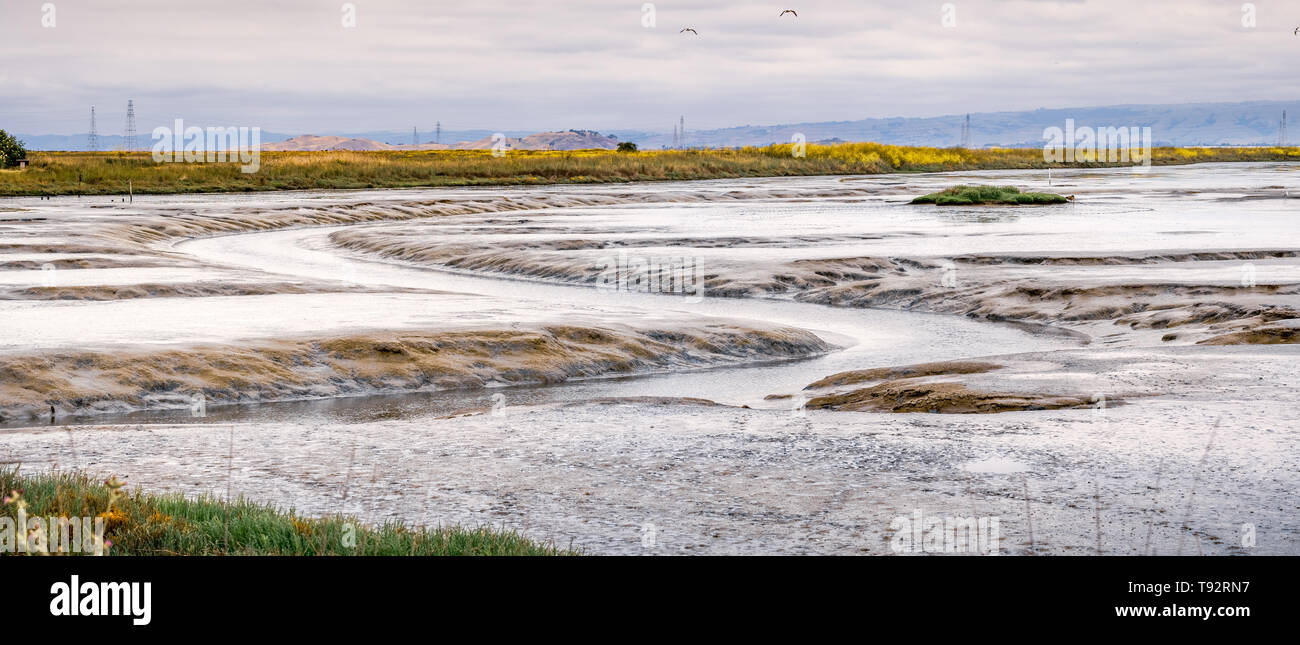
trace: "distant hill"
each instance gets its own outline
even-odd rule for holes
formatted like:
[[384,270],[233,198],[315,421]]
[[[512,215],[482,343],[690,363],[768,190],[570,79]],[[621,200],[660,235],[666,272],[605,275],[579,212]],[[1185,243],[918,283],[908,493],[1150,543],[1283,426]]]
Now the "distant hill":
[[[1300,120],[1300,101],[1259,101],[1243,103],[1221,103],[1105,106],[971,114],[971,146],[1036,147],[1043,145],[1043,130],[1048,127],[1064,127],[1066,119],[1074,119],[1077,126],[1106,127],[1151,127],[1155,145],[1275,145],[1278,141],[1278,126],[1283,110],[1287,110],[1292,120]],[[902,117],[760,126],[744,126],[696,131],[687,129],[684,143],[688,147],[718,147],[789,143],[796,133],[801,134],[810,142],[823,140],[868,141],[890,144],[947,147],[960,145],[963,115],[953,115],[908,119]],[[644,150],[672,146],[672,133],[636,131],[615,131],[620,138],[635,142]],[[1300,129],[1294,129],[1289,144],[1300,144]]]
[[[29,150],[63,151],[87,151],[87,133],[69,135],[45,135],[15,134],[17,138],[23,141]],[[124,136],[100,134],[98,138],[100,151],[121,150],[124,143]],[[151,130],[136,135],[136,150],[150,150],[155,142],[150,135]],[[263,131],[261,135],[262,144],[284,141],[293,135]]]
[[[449,145],[432,143],[393,145],[369,139],[334,136],[300,135],[281,142],[262,145],[262,149],[268,151],[383,150],[417,150],[454,149],[458,150],[491,149],[496,142],[491,135],[474,141],[467,141]],[[617,148],[618,138],[604,136],[597,132],[581,130],[571,130],[531,134],[523,137],[504,137],[505,149],[524,150],[555,150],[610,149]]]
[[[81,151],[87,150],[87,134],[83,133],[69,135],[55,134],[34,135],[21,133],[16,135],[31,150],[58,150]],[[342,139],[360,139],[369,140],[398,148],[411,148],[412,131],[403,132],[393,131],[378,131],[355,133],[332,133],[327,136],[337,136]],[[444,142],[471,141],[492,135],[494,130],[443,130],[440,138]],[[124,137],[119,134],[99,134],[99,150],[121,150]],[[266,144],[282,143],[299,135],[262,130],[261,139],[265,149]],[[137,136],[136,149],[150,150],[154,142],[151,137],[152,127],[143,129]],[[418,148],[437,148],[437,144],[429,143],[435,136],[435,132],[420,130],[419,135],[423,142]],[[530,134],[526,131],[507,131],[506,135],[520,137]],[[451,147],[444,143],[441,148]]]
[[[483,131],[463,131],[482,136],[474,140],[461,140],[456,143],[430,143],[410,144],[410,133],[402,143],[391,143],[363,136],[351,135],[322,135],[308,134],[293,136],[284,134],[263,132],[261,150],[270,151],[387,150],[492,149],[494,133]],[[618,138],[587,130],[569,130],[537,133],[520,136],[506,136],[506,149],[529,150],[615,149],[619,142]],[[86,135],[28,135],[18,134],[18,138],[33,150],[86,150]],[[100,135],[100,150],[121,150],[123,137]],[[137,149],[149,150],[154,142],[147,137],[137,137]],[[389,139],[403,141],[396,136]]]
[[[1077,126],[1106,127],[1151,127],[1155,145],[1275,145],[1278,141],[1278,127],[1283,109],[1296,121],[1300,119],[1300,101],[1254,101],[1256,102],[1104,106],[971,114],[971,144],[976,147],[1041,147],[1044,128],[1064,126],[1066,119],[1074,119]],[[698,131],[688,129],[684,140],[687,147],[716,147],[789,143],[796,132],[810,141],[871,141],[890,144],[947,147],[960,145],[963,114],[932,117],[912,118],[902,117],[755,126],[751,125]],[[493,130],[442,130],[440,144],[428,143],[435,135],[430,131],[420,130],[421,144],[413,146],[411,131],[381,131],[320,136],[262,132],[263,149],[398,149],[491,149]],[[672,132],[626,130],[603,134],[581,129],[530,134],[525,131],[504,131],[509,149],[564,150],[616,147],[619,141],[632,141],[644,150],[672,146]],[[15,135],[33,150],[86,150],[86,135]],[[121,146],[122,136],[100,134],[100,149],[113,150]],[[147,133],[137,137],[139,149],[148,149],[153,144]],[[1300,128],[1295,128],[1289,144],[1300,144]],[[278,148],[282,145],[323,147]]]
[[[597,132],[585,130],[569,130],[533,134],[520,138],[505,137],[506,149],[527,150],[569,150],[592,149],[615,149],[620,140],[616,137],[602,135]],[[454,149],[491,149],[495,142],[490,136],[475,141],[458,143],[451,147]]]
[[284,141],[262,145],[261,149],[267,151],[314,151],[337,150],[379,150],[392,149],[392,146],[368,139],[352,138],[337,136],[320,136],[307,134],[293,137]]

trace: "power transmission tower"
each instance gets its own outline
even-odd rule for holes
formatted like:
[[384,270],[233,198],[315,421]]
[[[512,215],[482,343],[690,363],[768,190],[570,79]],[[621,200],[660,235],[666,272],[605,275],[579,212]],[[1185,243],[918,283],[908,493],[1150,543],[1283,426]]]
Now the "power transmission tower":
[[1282,114],[1279,131],[1279,147],[1283,147],[1287,145],[1287,117],[1285,109]]
[[437,121],[435,128],[435,143],[440,144],[441,142],[441,128],[440,121]]
[[92,105],[90,112],[90,127],[87,142],[87,149],[90,151],[99,151],[99,145],[95,115],[95,109]]
[[679,130],[679,134],[681,141],[681,147],[686,149],[686,137],[684,123],[684,115],[680,116]]
[[123,145],[125,150],[129,151],[135,148],[136,127],[135,114],[133,104],[133,100],[128,100],[128,106],[126,120],[126,126]]
[[412,144],[414,146],[418,146],[419,144],[418,129],[413,125]]
[[967,114],[964,121],[961,132],[961,148],[966,149],[970,148],[971,144],[970,115]]

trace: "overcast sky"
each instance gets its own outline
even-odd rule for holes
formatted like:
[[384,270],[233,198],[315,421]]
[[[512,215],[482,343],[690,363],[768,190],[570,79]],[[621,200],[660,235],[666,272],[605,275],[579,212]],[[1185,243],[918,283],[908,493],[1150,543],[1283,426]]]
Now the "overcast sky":
[[[96,105],[100,134],[121,134],[127,99],[135,99],[140,133],[178,117],[199,126],[258,126],[272,132],[313,133],[430,128],[439,119],[445,129],[539,130],[576,128],[669,130],[679,113],[695,128],[1112,104],[1295,99],[1298,92],[1300,1],[1258,0],[1255,29],[1243,27],[1243,3],[1223,0],[955,0],[955,27],[944,27],[943,2],[924,0],[654,1],[655,27],[644,27],[643,2],[630,0],[354,0],[356,28],[343,27],[343,2],[323,0],[54,0],[53,28],[42,26],[49,13],[41,0],[0,0],[0,128],[32,134],[86,132],[89,106]],[[777,16],[786,7],[798,10],[798,18]],[[678,32],[692,26],[700,36]]]

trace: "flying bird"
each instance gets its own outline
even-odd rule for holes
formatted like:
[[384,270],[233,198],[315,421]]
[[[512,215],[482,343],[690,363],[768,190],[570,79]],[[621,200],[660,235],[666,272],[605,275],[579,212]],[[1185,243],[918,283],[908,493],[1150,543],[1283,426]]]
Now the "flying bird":
[[1300,27],[1297,27],[1295,31],[1294,32],[1295,35],[1300,35]]
[[782,11],[779,17],[782,17],[787,13],[793,14],[796,17],[798,17],[797,11],[790,9],[789,9]]
[[699,35],[697,31],[695,29],[691,28],[684,28],[678,33],[681,33],[690,32],[698,36]]

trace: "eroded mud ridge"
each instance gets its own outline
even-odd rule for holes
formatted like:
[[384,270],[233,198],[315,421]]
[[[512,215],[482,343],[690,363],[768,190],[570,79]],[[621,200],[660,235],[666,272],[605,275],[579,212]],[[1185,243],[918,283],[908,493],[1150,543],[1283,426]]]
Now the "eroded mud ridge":
[[[337,291],[340,286],[327,280],[225,287],[200,280],[168,277],[166,283],[193,282],[187,285],[148,283],[169,269],[202,267],[191,258],[171,251],[166,244],[181,239],[305,227],[323,227],[437,219],[476,215],[492,218],[516,212],[589,207],[613,207],[640,204],[678,204],[756,201],[776,199],[833,199],[870,195],[871,189],[843,183],[813,182],[807,185],[734,186],[718,182],[618,188],[589,186],[522,189],[406,191],[375,191],[354,196],[345,194],[306,194],[241,196],[150,196],[131,201],[101,198],[59,198],[52,201],[12,200],[19,205],[0,211],[0,279],[10,271],[14,286],[0,281],[0,299],[111,299],[119,297],[158,297],[243,295]],[[520,230],[517,220],[498,220],[501,230]],[[130,284],[135,288],[104,289],[115,283]],[[231,272],[221,278],[240,280],[246,277]]]
[[622,325],[599,328],[555,325],[526,329],[399,333],[272,341],[254,341],[237,345],[205,345],[162,351],[139,347],[105,351],[56,351],[33,355],[0,355],[0,420],[48,418],[51,412],[60,415],[117,412],[144,408],[191,407],[199,396],[208,405],[504,385],[557,383],[572,379],[805,357],[829,351],[830,346],[809,332],[795,329],[712,323],[694,328],[640,328]]
[[[1289,274],[1295,268],[1296,251],[1234,251],[1168,256],[1043,258],[1027,263],[1024,258],[956,258],[938,262],[931,258],[860,261],[810,261],[798,263],[801,274],[777,276],[776,281],[795,284],[796,299],[840,306],[886,306],[965,315],[989,320],[1043,322],[1078,329],[1109,342],[1146,343],[1152,330],[1160,330],[1160,341],[1225,343],[1244,330],[1269,335],[1279,322],[1300,319],[1300,283],[1288,274],[1285,284],[1232,284],[1231,278],[1242,273],[1242,265],[1256,272],[1276,269]],[[1154,269],[1156,282],[1142,276],[1144,269]],[[1063,266],[1092,268],[1065,272],[1058,269]]]
[[965,413],[992,413],[1019,410],[1039,410],[1083,407],[1089,404],[1085,397],[1023,392],[996,392],[975,390],[960,382],[929,377],[986,373],[1003,367],[989,363],[970,363],[954,362],[852,371],[833,375],[808,386],[806,390],[825,390],[838,386],[854,384],[854,388],[844,391],[819,394],[805,403],[806,409],[867,410],[894,412]]
[[[705,249],[718,249],[719,239],[555,239],[479,242],[470,237],[433,236],[428,227],[385,227],[334,232],[329,239],[341,248],[385,258],[459,270],[496,273],[507,276],[605,286],[621,257],[687,257],[702,265],[703,291],[709,297],[778,297],[842,307],[884,307],[968,316],[995,321],[1026,321],[1074,328],[1110,342],[1145,343],[1157,329],[1159,342],[1188,343],[1296,342],[1291,326],[1300,315],[1300,250],[1284,249],[1089,255],[968,254],[945,257],[871,257],[808,259],[780,262],[750,260],[751,254],[712,257]],[[792,248],[816,255],[818,242],[832,246],[853,241],[845,236],[792,240]],[[728,241],[724,248],[740,250],[769,247],[778,243],[770,238],[739,238]],[[648,262],[630,281],[651,281],[654,265]]]
[[[1022,357],[1017,368],[986,362],[948,362],[854,371],[835,374],[805,387],[814,396],[805,403],[805,408],[858,411],[953,413],[990,413],[1090,407],[1107,402],[1099,395],[1053,393],[1050,388],[1060,384],[1027,383],[1023,377],[1035,371],[1057,370],[1063,366],[1055,363],[1037,363],[1036,370],[1026,369],[1026,360]],[[1016,391],[1005,391],[1007,379],[993,378],[994,384],[976,386],[968,383],[968,376],[987,374],[1003,370],[1015,375]],[[1068,383],[1067,387],[1077,389],[1080,383]]]

